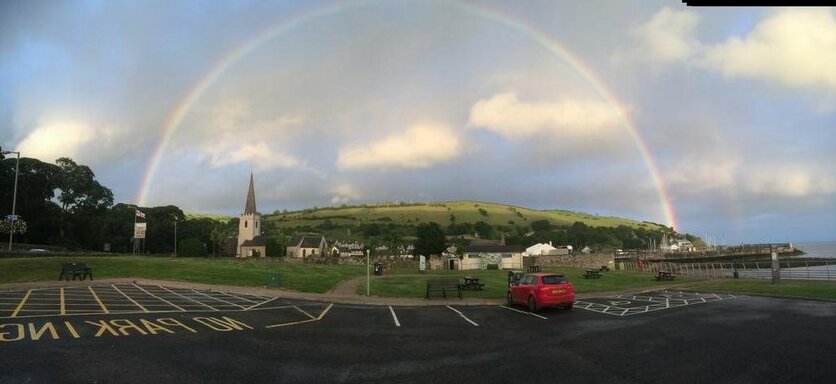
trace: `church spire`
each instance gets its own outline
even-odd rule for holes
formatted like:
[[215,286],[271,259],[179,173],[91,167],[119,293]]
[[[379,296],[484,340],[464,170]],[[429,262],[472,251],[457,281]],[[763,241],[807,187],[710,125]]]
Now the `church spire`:
[[251,173],[249,184],[249,186],[246,203],[245,205],[244,214],[253,214],[257,213],[256,208],[253,179],[253,174]]

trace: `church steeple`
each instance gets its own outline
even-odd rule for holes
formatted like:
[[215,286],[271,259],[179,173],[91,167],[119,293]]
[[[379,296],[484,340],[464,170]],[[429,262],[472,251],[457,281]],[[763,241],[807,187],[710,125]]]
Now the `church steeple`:
[[244,214],[253,214],[257,213],[256,208],[253,179],[253,174],[251,173],[249,182],[249,186],[246,203],[245,205]]

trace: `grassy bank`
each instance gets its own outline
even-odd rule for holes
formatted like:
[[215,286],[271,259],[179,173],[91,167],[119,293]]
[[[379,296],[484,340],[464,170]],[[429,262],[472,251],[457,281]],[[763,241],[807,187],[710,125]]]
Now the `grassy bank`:
[[280,287],[305,292],[326,292],[339,282],[352,277],[360,276],[365,272],[365,268],[350,266],[291,264],[269,259],[251,260],[180,258],[176,259],[152,257],[120,256],[122,257],[60,257],[0,259],[0,283],[56,280],[61,270],[61,264],[70,262],[85,263],[93,269],[95,279],[131,277],[213,284],[248,286],[265,286],[270,276],[274,274],[279,275]]
[[[424,274],[415,274],[415,270],[409,270],[395,270],[388,276],[375,278],[371,281],[370,288],[372,296],[393,297],[425,297],[427,280],[441,278],[460,279],[465,276],[478,277],[485,286],[482,291],[465,291],[465,297],[493,299],[504,299],[507,291],[507,271],[495,270],[451,271],[428,271]],[[651,274],[627,271],[612,271],[605,273],[598,279],[583,279],[585,269],[566,267],[564,268],[548,268],[543,271],[565,274],[575,286],[576,293],[588,293],[645,288],[649,289],[669,285],[671,282],[658,282]],[[358,294],[365,294],[366,288],[365,283],[358,287]],[[677,278],[678,281],[695,281]]]

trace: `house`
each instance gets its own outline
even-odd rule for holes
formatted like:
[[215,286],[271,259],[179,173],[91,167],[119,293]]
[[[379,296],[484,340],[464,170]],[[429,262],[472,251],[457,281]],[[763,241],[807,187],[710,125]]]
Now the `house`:
[[696,247],[689,241],[685,239],[675,239],[669,247],[669,251],[682,252],[692,252],[696,250]]
[[244,212],[240,215],[236,257],[240,258],[253,257],[266,257],[266,239],[261,233],[261,214],[257,212],[254,190],[253,175],[251,172],[249,183],[248,192],[245,204]]
[[348,257],[359,257],[364,256],[364,250],[365,246],[364,243],[358,242],[343,242],[336,240],[331,248],[331,254],[334,255],[345,258]]
[[490,244],[486,245],[468,245],[463,252],[462,260],[457,257],[448,257],[446,261],[445,269],[465,270],[486,269],[495,267],[502,269],[521,269],[523,266],[523,253],[526,249],[520,245],[511,245]]
[[297,235],[293,236],[287,249],[287,256],[291,258],[304,258],[314,256],[321,256],[327,253],[327,244],[324,236],[319,234],[305,234],[303,235]]
[[529,247],[523,252],[523,256],[541,256],[566,255],[570,254],[571,250],[571,246],[562,246],[554,247],[550,240],[549,244],[543,243],[536,244]]

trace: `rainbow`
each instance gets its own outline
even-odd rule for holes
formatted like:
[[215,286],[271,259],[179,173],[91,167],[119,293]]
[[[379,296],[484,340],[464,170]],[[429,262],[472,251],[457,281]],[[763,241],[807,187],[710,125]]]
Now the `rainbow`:
[[[317,8],[307,10],[277,23],[263,30],[253,38],[230,51],[211,67],[187,93],[164,122],[162,135],[147,165],[136,200],[140,206],[144,205],[161,160],[170,141],[188,112],[206,91],[229,69],[263,44],[288,31],[312,20],[342,12],[346,10],[360,8],[379,2],[375,0],[364,0],[360,1],[341,1]],[[658,196],[661,210],[667,225],[676,228],[676,219],[673,206],[660,170],[647,144],[642,138],[638,129],[628,116],[623,104],[589,66],[562,44],[545,33],[521,21],[484,6],[479,6],[459,1],[442,2],[467,14],[498,23],[528,37],[566,63],[591,85],[598,95],[614,108],[620,117],[620,124],[628,132],[647,167]]]

